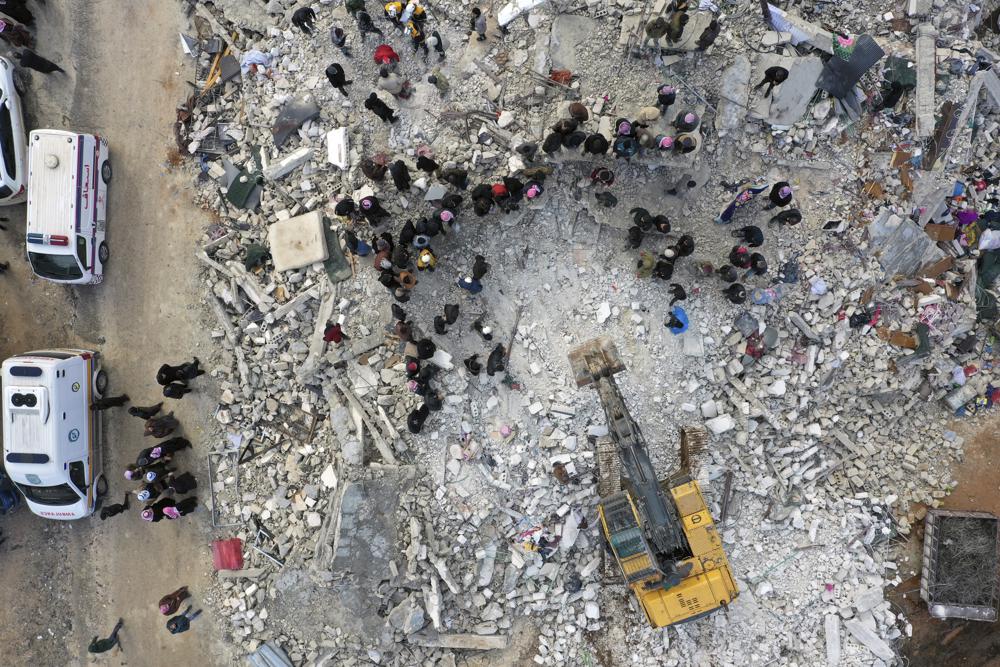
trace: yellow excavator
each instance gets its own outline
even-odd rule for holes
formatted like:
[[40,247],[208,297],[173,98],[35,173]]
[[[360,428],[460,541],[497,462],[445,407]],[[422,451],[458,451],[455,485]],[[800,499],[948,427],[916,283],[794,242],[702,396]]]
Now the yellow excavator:
[[[568,355],[578,388],[594,383],[607,417],[610,439],[617,451],[619,480],[610,489],[606,483],[598,509],[605,536],[624,578],[652,626],[659,628],[700,618],[728,605],[739,594],[718,533],[697,483],[690,475],[691,440],[705,439],[704,431],[683,429],[682,434],[680,469],[664,481],[659,481],[649,457],[643,436],[628,411],[613,376],[625,369],[614,344],[608,337],[601,337],[579,346]],[[598,463],[608,465],[610,452],[598,450]]]

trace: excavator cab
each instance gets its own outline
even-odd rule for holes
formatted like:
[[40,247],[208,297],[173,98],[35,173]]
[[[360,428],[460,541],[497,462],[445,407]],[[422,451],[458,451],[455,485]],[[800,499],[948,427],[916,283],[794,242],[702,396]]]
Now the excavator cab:
[[707,444],[707,433],[702,429],[684,428],[681,435],[680,468],[661,481],[655,473],[641,432],[629,413],[613,377],[625,368],[613,342],[606,336],[577,347],[568,356],[577,386],[595,385],[608,420],[609,438],[598,442],[599,488],[601,499],[598,509],[605,536],[624,578],[653,627],[662,627],[693,620],[724,607],[739,594],[718,534],[697,483],[691,476],[694,458]]

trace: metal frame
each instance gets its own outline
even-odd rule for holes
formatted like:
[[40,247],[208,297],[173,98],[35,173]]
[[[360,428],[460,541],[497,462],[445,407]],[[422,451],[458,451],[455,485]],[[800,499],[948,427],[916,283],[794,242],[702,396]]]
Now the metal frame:
[[[930,615],[936,618],[961,618],[975,621],[996,622],[998,614],[998,603],[1000,603],[1000,567],[995,568],[994,582],[983,582],[984,587],[992,583],[991,605],[972,605],[950,604],[945,601],[932,599],[932,588],[936,581],[939,550],[939,538],[940,524],[949,518],[971,518],[998,523],[998,518],[991,513],[985,512],[932,509],[926,514],[920,586],[920,597],[927,603]],[[998,528],[996,543],[994,547],[998,564],[1000,564],[1000,525]]]

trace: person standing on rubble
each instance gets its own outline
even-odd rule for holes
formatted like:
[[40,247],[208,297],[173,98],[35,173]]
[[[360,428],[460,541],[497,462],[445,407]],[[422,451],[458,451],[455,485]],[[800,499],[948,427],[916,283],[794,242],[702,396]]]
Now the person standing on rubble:
[[749,251],[746,247],[737,245],[732,248],[729,254],[729,262],[736,267],[742,269],[748,269],[751,263]]
[[787,79],[789,72],[786,68],[778,66],[774,66],[765,69],[764,79],[752,89],[755,91],[766,85],[768,86],[763,97],[770,97],[773,88],[779,85]]
[[783,207],[788,205],[792,202],[793,192],[789,183],[785,181],[779,181],[772,186],[768,196],[770,203],[764,208],[766,210],[778,207]]
[[390,1],[384,5],[384,15],[386,19],[396,27],[401,30],[403,29],[403,25],[399,18],[403,8],[402,2],[397,1]]
[[429,45],[433,48],[438,55],[439,61],[445,60],[447,43],[443,36],[436,30],[431,33],[431,37],[427,40]]
[[333,63],[326,68],[325,73],[331,85],[341,93],[344,97],[348,97],[348,93],[344,86],[351,84],[353,80],[347,80],[345,72],[342,66],[337,63]]
[[699,126],[700,122],[698,115],[692,112],[682,112],[678,113],[673,123],[673,125],[679,133],[680,132],[685,133],[694,131]]
[[668,24],[667,35],[667,40],[672,43],[680,41],[686,26],[689,20],[688,14],[681,11],[675,11],[671,16]]
[[374,33],[384,38],[384,34],[374,23],[369,13],[364,8],[364,4],[362,1],[360,10],[356,11],[355,16],[362,39],[363,41],[367,33]]
[[410,412],[407,418],[407,427],[411,434],[419,434],[422,429],[423,425],[430,413],[430,409],[426,403],[418,408]]
[[701,51],[707,50],[716,40],[721,32],[721,26],[718,20],[713,19],[707,27],[703,31],[696,43],[696,48]]
[[671,295],[671,299],[669,304],[672,308],[676,302],[686,300],[687,294],[682,285],[675,283],[671,283],[669,286],[669,291]]
[[312,35],[316,18],[316,12],[310,7],[303,7],[296,10],[293,14],[291,20],[292,24],[308,35]]
[[486,41],[487,22],[486,16],[479,7],[475,7],[472,11],[472,28],[477,34],[477,41]]
[[723,293],[730,302],[736,305],[739,305],[745,303],[747,296],[746,288],[740,283],[733,283],[723,290]]
[[506,370],[505,361],[505,357],[506,353],[503,345],[498,343],[495,348],[491,351],[487,361],[487,375],[492,377],[498,372],[502,372]]
[[761,246],[764,242],[764,235],[762,231],[758,226],[750,225],[737,229],[731,231],[731,236],[747,243],[748,246],[753,248]]
[[658,42],[666,35],[669,29],[669,24],[661,15],[646,23],[645,30],[645,39],[642,46],[644,48],[649,45],[657,46]]
[[676,88],[666,84],[662,84],[657,89],[657,105],[661,107],[664,112],[670,106],[676,101]]
[[404,80],[398,75],[390,70],[388,66],[382,65],[379,70],[379,77],[376,83],[378,88],[385,91],[394,96],[398,97],[402,94],[404,86]]
[[599,133],[588,135],[583,144],[585,152],[595,155],[605,155],[610,145],[608,139],[603,135]]
[[340,49],[340,50],[345,57],[351,57],[350,49],[346,46],[347,36],[346,32],[341,27],[333,26],[330,31],[331,41],[334,46]]
[[390,124],[395,122],[399,119],[395,115],[393,110],[381,100],[375,92],[372,92],[364,103],[365,108],[369,110],[381,119],[382,121]]
[[443,98],[450,91],[450,85],[446,77],[441,72],[437,67],[427,78],[428,83],[433,84],[438,91],[440,97]]
[[382,44],[377,46],[373,54],[373,58],[376,64],[388,66],[391,68],[400,62],[400,57],[393,47],[387,44]]
[[406,24],[406,31],[410,38],[415,53],[422,48],[425,61],[429,54],[429,49],[426,40],[426,36],[422,29],[414,22],[411,21]]

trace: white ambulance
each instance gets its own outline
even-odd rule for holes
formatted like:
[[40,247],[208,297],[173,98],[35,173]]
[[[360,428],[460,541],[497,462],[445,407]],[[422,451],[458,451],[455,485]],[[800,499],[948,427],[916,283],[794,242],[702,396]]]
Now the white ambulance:
[[105,239],[107,190],[112,174],[107,141],[99,136],[55,130],[35,130],[30,133],[28,150],[27,247],[29,261],[35,274],[51,281],[72,284],[96,284],[102,282],[109,252]]
[[100,413],[91,409],[92,402],[106,391],[107,375],[101,368],[99,352],[75,349],[51,349],[31,352],[4,360],[0,371],[2,380],[3,462],[8,475],[25,498],[31,511],[42,517],[61,520],[83,519],[93,513],[100,497],[108,491],[102,465],[102,433]]

